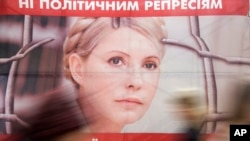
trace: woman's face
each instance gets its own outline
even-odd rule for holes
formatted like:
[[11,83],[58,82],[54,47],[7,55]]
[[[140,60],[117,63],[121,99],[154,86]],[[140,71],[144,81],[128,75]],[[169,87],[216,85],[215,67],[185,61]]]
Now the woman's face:
[[131,123],[141,118],[148,108],[155,94],[158,85],[160,66],[160,52],[152,42],[142,35],[126,27],[123,27],[116,30],[101,40],[88,57],[83,59],[81,67],[81,79],[79,83],[80,85],[80,99],[84,113],[88,118],[92,118],[99,121],[109,121],[124,125],[124,124]]

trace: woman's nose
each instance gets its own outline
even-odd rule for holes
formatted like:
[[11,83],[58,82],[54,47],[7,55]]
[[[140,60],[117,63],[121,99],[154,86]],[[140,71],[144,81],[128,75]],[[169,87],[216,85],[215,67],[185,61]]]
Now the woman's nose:
[[142,87],[143,83],[143,76],[142,71],[141,71],[138,69],[131,69],[128,74],[127,87],[128,88],[134,90],[138,90]]

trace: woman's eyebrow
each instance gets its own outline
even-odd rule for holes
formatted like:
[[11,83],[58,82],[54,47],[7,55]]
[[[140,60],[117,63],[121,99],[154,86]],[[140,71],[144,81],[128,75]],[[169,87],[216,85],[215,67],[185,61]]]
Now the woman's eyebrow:
[[153,56],[149,56],[144,59],[157,59],[155,60],[160,61],[160,58],[158,56],[152,55]]
[[122,51],[114,50],[112,50],[107,53],[119,53],[124,55],[128,57],[129,57],[131,56],[127,53]]

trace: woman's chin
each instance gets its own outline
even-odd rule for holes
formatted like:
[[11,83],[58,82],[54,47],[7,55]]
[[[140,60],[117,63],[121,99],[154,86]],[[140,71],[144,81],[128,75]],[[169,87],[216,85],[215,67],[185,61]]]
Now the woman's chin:
[[[127,115],[122,115],[124,116],[120,118],[123,119],[119,121],[124,123],[122,124],[131,124],[139,120],[142,116],[142,115],[137,114],[139,113],[134,113],[133,112],[129,113],[125,114]],[[117,118],[119,118],[118,116]]]

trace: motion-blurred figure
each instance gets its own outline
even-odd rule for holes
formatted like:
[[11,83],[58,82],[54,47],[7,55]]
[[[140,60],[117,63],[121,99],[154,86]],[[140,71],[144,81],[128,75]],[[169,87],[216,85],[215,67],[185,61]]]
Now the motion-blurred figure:
[[204,114],[204,107],[202,104],[199,91],[194,89],[185,89],[177,91],[176,105],[181,116],[185,121],[187,125],[185,129],[184,127],[184,134],[185,134],[181,140],[182,141],[199,141],[203,140],[201,134],[201,128],[203,120]]
[[209,141],[229,141],[229,133],[230,125],[232,124],[237,125],[246,124],[250,124],[250,78],[240,78],[232,84],[231,83],[230,88],[233,88],[233,92],[228,94],[233,97],[233,102],[228,102],[228,107],[229,107],[231,111],[230,110],[231,113],[227,121],[224,122],[218,129],[208,140]]
[[13,135],[6,137],[6,141],[72,141],[76,141],[82,139],[83,135],[81,134],[81,130],[85,125],[83,116],[77,102],[76,97],[72,94],[75,91],[67,86],[63,86],[65,87],[60,87],[47,93],[34,95],[16,96],[15,99],[15,114],[26,123],[29,125],[26,127],[21,126],[14,122],[13,127]]

